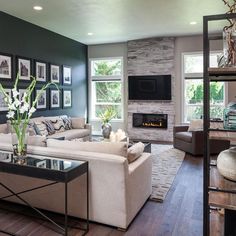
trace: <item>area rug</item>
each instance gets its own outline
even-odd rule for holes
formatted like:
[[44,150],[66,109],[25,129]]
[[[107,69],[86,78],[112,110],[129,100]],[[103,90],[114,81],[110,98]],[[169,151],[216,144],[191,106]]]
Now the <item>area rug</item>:
[[152,144],[152,159],[153,163],[152,172],[152,193],[150,199],[154,201],[163,202],[171,186],[180,167],[183,161],[185,156],[185,152],[179,150],[172,147],[174,146],[170,145],[166,145]]

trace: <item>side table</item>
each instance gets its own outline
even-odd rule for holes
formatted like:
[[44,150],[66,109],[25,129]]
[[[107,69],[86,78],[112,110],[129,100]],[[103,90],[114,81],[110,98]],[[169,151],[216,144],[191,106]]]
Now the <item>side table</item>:
[[[23,203],[35,211],[45,219],[50,222],[62,231],[64,235],[68,236],[68,183],[76,178],[86,174],[87,178],[87,211],[86,228],[74,227],[71,228],[76,228],[84,230],[83,236],[89,231],[89,184],[88,165],[88,161],[75,161],[59,159],[42,156],[32,155],[28,155],[24,162],[20,164],[14,159],[12,153],[0,151],[0,156],[4,158],[0,158],[0,172],[2,172],[24,176],[32,177],[42,179],[53,181],[53,182],[33,188],[25,190],[20,192],[16,192],[9,187],[5,185],[1,180],[0,185],[8,191],[9,195],[0,198],[0,200],[6,199],[13,196],[17,198]],[[64,194],[65,198],[64,205],[64,228],[56,222],[50,218],[40,210],[33,206],[21,196],[21,194],[54,185],[60,183],[64,183]],[[15,235],[16,234],[0,230],[0,232],[11,235]]]

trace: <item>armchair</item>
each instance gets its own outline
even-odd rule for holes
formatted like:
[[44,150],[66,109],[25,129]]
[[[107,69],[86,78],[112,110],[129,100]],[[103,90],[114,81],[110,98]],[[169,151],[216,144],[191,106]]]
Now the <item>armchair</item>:
[[[176,148],[182,150],[195,156],[199,155],[203,155],[204,148],[204,144],[203,131],[201,130],[193,131],[189,132],[188,130],[189,126],[174,126],[173,131],[174,148]],[[217,154],[224,150],[229,148],[230,146],[230,141],[228,140],[210,139],[210,153],[213,154]]]

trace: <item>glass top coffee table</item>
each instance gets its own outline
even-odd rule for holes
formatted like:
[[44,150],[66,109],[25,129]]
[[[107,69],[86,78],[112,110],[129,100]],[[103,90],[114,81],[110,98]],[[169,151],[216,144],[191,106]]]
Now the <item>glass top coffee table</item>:
[[[16,161],[13,157],[13,153],[2,151],[0,149],[0,172],[25,176],[47,180],[54,181],[46,184],[20,192],[15,192],[9,187],[4,184],[4,180],[0,180],[0,185],[8,191],[9,195],[0,198],[2,200],[9,198],[13,196],[17,197],[19,200],[39,214],[45,219],[49,221],[56,226],[62,231],[64,235],[68,235],[68,188],[67,184],[71,181],[85,174],[87,175],[87,213],[86,228],[82,228],[84,231],[84,235],[88,232],[89,228],[89,188],[88,165],[88,161],[79,161],[60,159],[54,158],[49,156],[29,155],[27,157],[23,162]],[[31,205],[30,203],[21,197],[21,194],[57,184],[58,183],[64,183],[65,188],[64,194],[65,198],[64,205],[64,228],[60,225],[47,216],[40,210]],[[0,232],[11,235],[16,235],[9,232],[1,231]],[[75,228],[81,229],[81,227],[72,227]]]

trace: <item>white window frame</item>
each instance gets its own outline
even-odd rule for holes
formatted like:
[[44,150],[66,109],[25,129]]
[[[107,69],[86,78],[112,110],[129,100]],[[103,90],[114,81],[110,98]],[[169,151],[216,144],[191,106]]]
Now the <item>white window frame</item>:
[[[92,117],[93,111],[92,112],[93,107],[92,102],[93,104],[92,95],[92,82],[95,81],[120,81],[121,83],[121,103],[117,103],[118,106],[118,104],[121,104],[121,119],[112,119],[112,122],[120,122],[124,120],[124,58],[122,57],[101,57],[99,58],[90,58],[89,61],[89,120],[92,121],[101,121],[99,120],[101,119]],[[98,60],[121,60],[121,75],[117,75],[101,76],[92,76],[92,62]],[[117,104],[116,103],[108,103],[110,102],[106,103],[102,103],[105,105],[116,105]],[[109,80],[108,78],[109,76]]]
[[[187,121],[185,121],[185,79],[186,77],[190,78],[190,77],[194,79],[195,78],[203,78],[203,72],[201,73],[185,73],[184,62],[184,56],[189,55],[202,55],[203,57],[203,51],[197,51],[193,52],[186,52],[182,53],[181,58],[181,75],[182,73],[181,79],[181,101],[181,122],[184,124],[189,124],[189,122]],[[224,104],[225,106],[228,102],[228,84],[229,83],[225,82],[224,91]],[[211,53],[213,54],[222,53],[222,51],[212,51]]]

